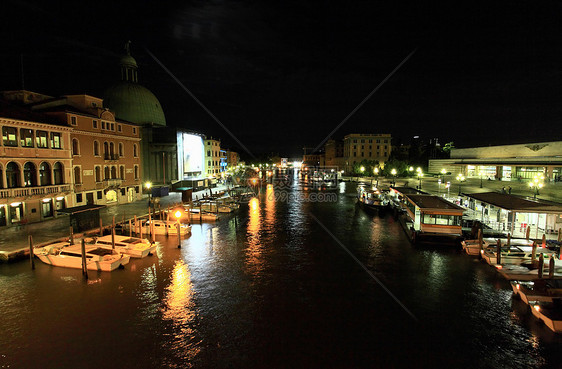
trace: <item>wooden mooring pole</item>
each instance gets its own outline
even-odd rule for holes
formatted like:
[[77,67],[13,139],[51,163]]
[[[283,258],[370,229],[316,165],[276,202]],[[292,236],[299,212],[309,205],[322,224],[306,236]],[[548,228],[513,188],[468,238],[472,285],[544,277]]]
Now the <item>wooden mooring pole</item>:
[[73,226],[70,226],[70,234],[69,241],[70,245],[74,245],[74,239]]
[[112,228],[111,233],[112,245],[112,249],[115,249],[115,214],[112,219]]
[[81,247],[82,265],[82,272],[86,280],[87,278],[88,280],[87,265],[86,256],[85,243],[84,239],[82,239],[81,243]]
[[34,256],[33,242],[32,235],[29,235],[28,240],[29,238],[29,243],[30,259],[31,269],[33,270],[35,269]]

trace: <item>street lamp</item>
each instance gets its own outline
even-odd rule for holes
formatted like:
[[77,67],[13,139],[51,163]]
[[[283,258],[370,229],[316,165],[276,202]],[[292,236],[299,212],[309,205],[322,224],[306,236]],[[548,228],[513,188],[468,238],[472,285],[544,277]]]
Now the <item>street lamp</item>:
[[456,178],[459,183],[459,193],[457,194],[461,195],[461,190],[462,182],[466,181],[465,180],[465,179],[464,175],[460,174],[458,174]]
[[380,168],[376,167],[373,169],[376,180],[376,186],[378,189],[378,179],[379,169]]
[[397,173],[397,170],[393,168],[391,171],[391,173],[394,177],[393,184],[393,186],[395,186],[395,182]]
[[444,178],[444,177],[447,172],[445,168],[442,168],[440,172],[442,176],[442,182],[445,183]]
[[479,173],[480,179],[480,188],[483,188],[483,178],[484,172],[480,171]]
[[365,171],[365,167],[363,166],[361,166],[360,169],[361,174],[363,175],[364,171]]
[[409,175],[411,176],[413,171],[414,171],[413,165],[412,167],[411,165],[408,169]]
[[419,181],[419,186],[418,186],[421,191],[422,185],[422,178],[424,174],[423,173],[421,168],[419,167],[418,166],[417,170],[416,170]]
[[539,195],[539,191],[544,185],[544,175],[540,174],[534,176],[533,181],[529,182],[530,189],[534,189],[534,194],[533,198],[536,199],[536,196]]
[[149,205],[150,207],[151,197],[151,190],[150,190],[152,185],[151,182],[147,182],[146,181],[145,186],[148,192],[149,196]]

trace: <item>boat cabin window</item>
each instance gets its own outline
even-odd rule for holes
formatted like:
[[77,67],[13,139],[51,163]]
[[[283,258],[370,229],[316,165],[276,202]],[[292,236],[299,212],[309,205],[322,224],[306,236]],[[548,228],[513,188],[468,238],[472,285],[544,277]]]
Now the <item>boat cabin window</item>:
[[[81,257],[81,254],[77,253],[62,251],[59,255],[63,256],[80,257]],[[94,256],[88,255],[86,255],[86,258],[90,259]]]
[[101,256],[110,255],[112,255],[113,251],[108,249],[102,248],[95,248],[97,249],[89,250],[88,253]]
[[121,241],[124,243],[133,244],[135,244],[140,243],[142,241],[139,239],[129,238]]
[[423,224],[434,225],[443,225],[456,226],[460,226],[460,216],[447,215],[437,214],[423,214]]

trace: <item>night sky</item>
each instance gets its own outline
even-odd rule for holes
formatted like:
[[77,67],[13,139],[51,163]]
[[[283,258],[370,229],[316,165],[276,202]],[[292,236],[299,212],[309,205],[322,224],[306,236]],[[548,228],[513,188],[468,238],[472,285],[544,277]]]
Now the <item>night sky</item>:
[[335,139],[349,133],[390,133],[406,143],[416,134],[425,139],[436,137],[443,143],[454,140],[456,147],[562,139],[562,3],[549,1],[507,1],[451,3],[445,8],[418,2],[339,2],[291,1],[258,1],[132,2],[50,2],[8,1],[3,4],[3,44],[0,61],[0,90],[22,89],[21,56],[23,52],[25,89],[50,95],[86,93],[101,97],[104,90],[120,79],[118,60],[127,39],[132,41],[131,50],[139,65],[139,82],[159,97],[169,125],[195,130],[223,140],[223,146],[241,150],[236,143],[147,53],[148,48],[188,88],[256,155],[273,152],[288,156],[301,155],[303,146],[316,147],[413,49],[418,51],[335,133]]

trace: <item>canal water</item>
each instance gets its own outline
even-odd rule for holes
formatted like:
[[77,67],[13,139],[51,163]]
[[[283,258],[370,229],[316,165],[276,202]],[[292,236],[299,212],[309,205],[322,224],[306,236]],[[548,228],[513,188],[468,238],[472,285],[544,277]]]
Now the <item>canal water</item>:
[[355,184],[343,183],[328,191],[310,190],[295,182],[285,187],[263,187],[261,193],[239,209],[236,215],[226,216],[215,225],[194,225],[192,235],[177,248],[177,239],[161,237],[156,255],[140,260],[132,260],[125,269],[109,273],[89,272],[89,279],[85,282],[79,270],[50,267],[37,260],[34,272],[26,262],[0,265],[0,368],[155,368],[288,368],[487,367],[559,367],[562,340],[532,318],[521,301],[512,301],[510,286],[489,267],[455,250],[418,248],[411,246],[400,226],[390,215],[369,215],[355,205]]

